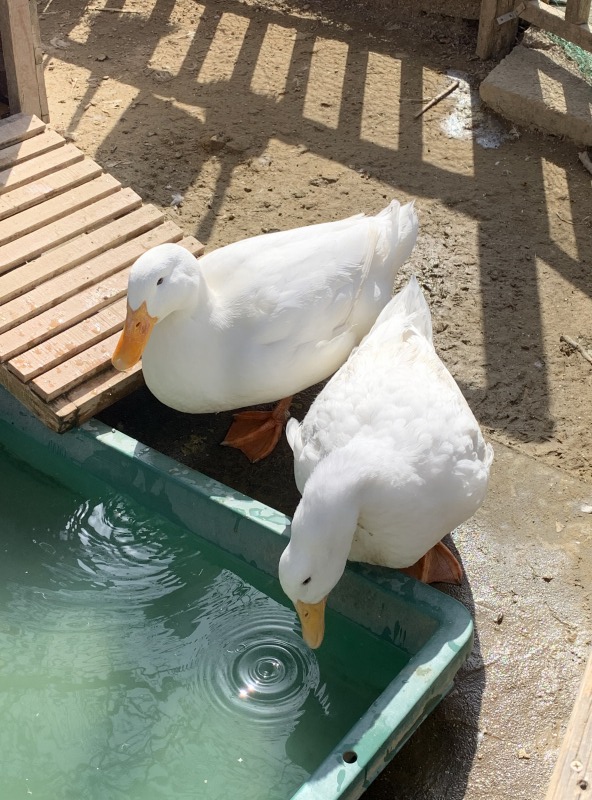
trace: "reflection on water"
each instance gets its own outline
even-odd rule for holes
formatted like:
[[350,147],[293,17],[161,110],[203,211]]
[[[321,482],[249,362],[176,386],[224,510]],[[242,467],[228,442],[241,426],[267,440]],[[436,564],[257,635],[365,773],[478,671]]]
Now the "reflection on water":
[[361,650],[345,620],[335,622],[335,645],[313,654],[295,630],[295,614],[234,573],[237,563],[204,541],[148,514],[143,508],[97,484],[96,495],[84,498],[0,451],[2,528],[0,550],[0,795],[7,800],[30,796],[54,800],[160,798],[230,798],[254,800],[289,798],[394,675],[392,649],[369,636],[362,646],[373,667],[356,683],[351,674]]

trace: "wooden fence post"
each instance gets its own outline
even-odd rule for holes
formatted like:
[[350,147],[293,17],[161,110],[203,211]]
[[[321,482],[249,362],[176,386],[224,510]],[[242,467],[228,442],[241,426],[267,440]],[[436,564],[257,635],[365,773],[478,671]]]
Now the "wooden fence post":
[[565,17],[566,21],[576,24],[584,24],[588,22],[591,4],[591,0],[568,0],[565,12]]
[[7,82],[9,106],[11,114],[20,113],[33,114],[47,122],[49,118],[44,78],[37,12],[35,0],[0,0],[0,28],[2,39],[2,48]]
[[514,0],[482,0],[476,52],[481,59],[498,58],[505,56],[511,50],[517,34],[519,20],[517,17],[499,24],[498,18],[512,11],[516,4]]

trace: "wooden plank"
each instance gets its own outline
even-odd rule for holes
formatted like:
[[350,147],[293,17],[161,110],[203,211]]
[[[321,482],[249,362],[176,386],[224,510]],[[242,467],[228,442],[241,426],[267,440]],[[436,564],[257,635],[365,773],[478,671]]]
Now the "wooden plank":
[[62,137],[54,131],[49,129],[34,137],[11,145],[0,150],[0,170],[6,169],[53,150],[59,147],[63,147],[66,143]]
[[58,432],[63,432],[75,422],[78,412],[76,406],[69,400],[55,401],[55,404],[49,405],[42,400],[5,367],[0,366],[0,383],[26,407],[30,409],[47,427]]
[[[145,384],[140,364],[136,364],[131,370],[122,373],[110,367],[95,377],[55,400],[48,407],[52,414],[50,427],[61,432],[75,425],[79,425],[96,415],[100,411]],[[29,395],[35,396],[35,400],[32,404],[44,402],[33,393],[29,391]]]
[[[112,194],[122,187],[112,176],[105,174],[92,181],[63,193],[56,197],[50,199],[36,207],[13,214],[10,218],[0,221],[0,244],[4,245],[52,223],[59,221],[67,215],[88,205],[107,194]],[[2,260],[0,260],[0,272],[6,271]]]
[[90,159],[83,159],[72,165],[54,172],[39,180],[20,187],[0,196],[0,220],[4,219],[47,200],[63,192],[78,186],[101,175],[103,171],[101,167]]
[[[141,205],[141,198],[129,188],[118,192],[119,184],[108,174],[80,187],[88,191],[87,187],[92,187],[94,195],[100,198],[97,202],[84,206],[74,213],[69,214],[38,230],[32,232],[14,242],[0,246],[0,274],[15,266],[38,256],[44,251],[116,217],[135,209]],[[64,195],[56,197],[56,201],[61,200]],[[44,205],[55,202],[51,200]],[[76,188],[73,192],[80,191]]]
[[[25,383],[58,365],[63,361],[76,355],[122,329],[126,314],[127,298],[123,295],[119,300],[41,344],[26,351],[9,362],[9,368]],[[127,284],[127,272],[124,284],[124,294]]]
[[97,413],[144,384],[140,363],[127,372],[123,373],[109,367],[102,373],[48,404],[32,391],[4,366],[0,366],[0,383],[26,407],[30,409],[45,425],[56,432],[61,433],[91,418]]
[[2,32],[2,47],[7,80],[9,105],[12,113],[22,112],[36,115],[41,118],[47,114],[45,91],[42,76],[41,81],[37,69],[37,52],[29,0],[0,0],[0,28]]
[[41,133],[45,130],[46,126],[44,122],[36,116],[22,113],[15,113],[7,119],[0,121],[0,148],[5,148],[16,143],[27,140]]
[[592,28],[587,24],[579,25],[566,21],[562,12],[554,7],[545,5],[538,0],[530,0],[520,13],[520,17],[539,27],[565,39],[584,49],[592,52]]
[[578,25],[587,23],[589,19],[592,0],[567,0],[567,3],[565,11],[565,20]]
[[52,400],[93,377],[108,367],[119,338],[119,331],[111,336],[86,349],[69,359],[60,363],[55,367],[33,379],[30,384],[36,393],[47,402]]
[[482,0],[476,52],[481,59],[500,58],[510,52],[516,38],[519,21],[517,17],[498,25],[497,18],[514,10],[515,0]]
[[74,145],[70,144],[0,172],[0,195],[48,175],[57,170],[83,160],[85,155]]
[[31,288],[64,272],[71,268],[156,226],[163,221],[163,214],[152,205],[143,205],[138,209],[103,226],[69,241],[46,254],[15,269],[0,277],[0,304],[7,302],[23,294]]
[[[1,346],[7,350],[0,357],[2,361],[12,357],[23,350],[23,343],[27,346],[42,341],[48,334],[53,335],[111,302],[126,291],[127,275],[119,275],[125,268],[130,266],[144,252],[157,244],[181,238],[181,231],[173,222],[166,222],[161,226],[104,253],[34,288],[26,294],[0,307]],[[19,324],[36,317],[47,310],[51,311],[40,322],[46,335],[39,338],[41,334],[36,324],[25,327]],[[76,305],[69,304],[64,311],[63,301],[73,297]],[[105,282],[110,276],[114,276],[113,280]]]
[[545,800],[588,800],[592,789],[592,652],[589,657],[564,738],[561,745],[557,762],[553,772]]
[[[73,354],[74,340],[68,337],[76,325],[88,319],[88,325],[91,329],[88,336],[89,342],[97,332],[93,330],[94,320],[90,315],[111,304],[115,300],[126,295],[130,267],[137,256],[128,254],[127,261],[129,266],[51,307],[19,325],[12,324],[0,337],[0,361],[12,360],[11,367],[25,382],[40,372],[38,366],[46,367],[47,363],[42,344],[51,339],[51,347],[60,350],[63,344],[65,353]],[[139,253],[161,243],[180,240],[181,232],[172,222],[167,222],[141,239]],[[191,236],[178,242],[196,256],[203,252],[203,245]],[[24,358],[14,360],[22,353]],[[124,313],[119,327],[123,326]]]

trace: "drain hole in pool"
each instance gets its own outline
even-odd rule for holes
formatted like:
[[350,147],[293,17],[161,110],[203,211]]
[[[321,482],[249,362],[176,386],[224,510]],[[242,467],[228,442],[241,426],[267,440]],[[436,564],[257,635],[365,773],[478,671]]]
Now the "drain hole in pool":
[[354,751],[345,751],[342,755],[343,760],[347,763],[355,763],[357,760],[357,753]]

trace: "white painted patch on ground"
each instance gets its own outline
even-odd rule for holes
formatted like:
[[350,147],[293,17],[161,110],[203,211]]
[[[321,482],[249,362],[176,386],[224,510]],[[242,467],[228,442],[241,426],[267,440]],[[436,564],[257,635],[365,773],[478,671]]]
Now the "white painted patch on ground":
[[456,70],[451,70],[446,74],[452,78],[459,81],[459,86],[451,96],[455,106],[454,110],[441,120],[441,126],[444,132],[451,138],[462,139],[474,138],[481,147],[488,149],[498,148],[504,141],[516,138],[518,135],[514,129],[508,129],[505,124],[488,113],[485,109],[480,99],[478,89],[472,87],[467,79],[467,74]]

